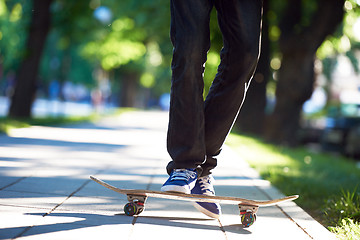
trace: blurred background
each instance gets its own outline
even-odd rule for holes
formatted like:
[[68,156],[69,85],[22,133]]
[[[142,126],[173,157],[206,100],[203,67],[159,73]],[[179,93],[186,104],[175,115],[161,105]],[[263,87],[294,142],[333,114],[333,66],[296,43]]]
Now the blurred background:
[[[169,38],[170,16],[169,0],[85,0],[77,1],[55,0],[0,0],[0,116],[13,118],[45,116],[89,115],[94,112],[105,113],[119,107],[168,110],[170,89],[172,46]],[[274,0],[265,0],[262,33],[262,46],[260,60],[245,102],[234,129],[240,132],[263,137],[271,142],[294,146],[304,144],[325,150],[334,151],[356,158],[360,156],[360,79],[359,75],[360,43],[360,0],[294,0],[290,1]],[[205,86],[205,97],[217,70],[222,42],[222,37],[217,25],[216,11],[213,11],[211,19],[211,46],[204,76]]]

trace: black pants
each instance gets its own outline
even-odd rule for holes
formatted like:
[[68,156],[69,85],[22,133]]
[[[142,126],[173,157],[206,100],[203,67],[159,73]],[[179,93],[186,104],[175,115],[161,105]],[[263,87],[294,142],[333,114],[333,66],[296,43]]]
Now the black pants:
[[[261,26],[262,0],[171,0],[171,24],[170,35],[173,46],[171,99],[170,104],[170,114],[167,141],[167,148],[172,160],[167,167],[168,174],[175,168],[198,168],[201,176],[207,176],[216,165],[216,157],[220,152],[223,144],[238,114],[244,99],[258,60]],[[210,13],[214,6],[217,11],[218,21],[223,37],[223,48],[220,55],[221,61],[216,75],[205,101],[203,97],[203,90],[204,86],[203,79],[204,66],[210,46],[210,32],[209,27]]]

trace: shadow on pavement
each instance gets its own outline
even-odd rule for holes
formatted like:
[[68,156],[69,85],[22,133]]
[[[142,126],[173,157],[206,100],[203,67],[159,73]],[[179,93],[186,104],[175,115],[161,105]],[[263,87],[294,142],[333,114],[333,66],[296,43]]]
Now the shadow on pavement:
[[[134,225],[136,221],[145,224],[163,226],[167,226],[183,228],[186,232],[186,228],[190,228],[208,230],[219,230],[220,227],[224,233],[223,227],[216,225],[202,224],[201,222],[217,221],[210,219],[175,217],[161,217],[151,216],[129,217],[123,214],[110,215],[106,215],[83,213],[63,213],[52,213],[45,217],[61,217],[62,222],[64,218],[74,218],[79,219],[69,222],[59,223],[54,223],[22,227],[6,228],[0,229],[0,239],[3,239],[10,232],[17,232],[18,234],[15,238],[19,237],[32,236],[49,233],[73,230],[77,229],[108,225],[124,224],[128,226],[130,224]],[[240,234],[251,234],[251,232],[243,228],[239,225],[233,225],[229,226],[225,226],[227,230]],[[27,213],[30,215],[43,216],[43,213]],[[196,221],[196,223],[192,222],[187,221]]]

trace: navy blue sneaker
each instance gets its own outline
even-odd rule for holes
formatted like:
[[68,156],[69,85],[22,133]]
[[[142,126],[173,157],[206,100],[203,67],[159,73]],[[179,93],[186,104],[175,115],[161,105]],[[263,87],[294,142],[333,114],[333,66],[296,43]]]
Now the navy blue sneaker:
[[161,189],[161,191],[168,192],[178,192],[183,193],[190,194],[192,189],[194,188],[197,178],[197,173],[196,169],[174,169],[171,173],[169,178],[168,179],[163,185]]
[[[197,180],[194,188],[192,189],[191,194],[200,194],[212,196],[215,196],[215,192],[213,186],[214,179],[211,174],[207,176],[201,177]],[[221,209],[220,204],[216,203],[200,202],[194,202],[194,207],[201,212],[208,216],[212,218],[218,219],[220,217],[221,213]]]

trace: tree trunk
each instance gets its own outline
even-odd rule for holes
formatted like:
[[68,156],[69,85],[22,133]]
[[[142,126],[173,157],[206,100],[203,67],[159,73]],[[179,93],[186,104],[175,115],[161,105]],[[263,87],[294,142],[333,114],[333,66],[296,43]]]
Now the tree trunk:
[[282,65],[278,73],[279,80],[277,84],[276,95],[276,103],[274,111],[268,120],[266,135],[271,141],[275,143],[286,144],[291,146],[296,145],[296,133],[299,127],[299,122],[303,103],[310,98],[313,91],[314,77],[314,52],[289,51],[291,52],[283,52],[283,58]]
[[31,112],[32,104],[35,98],[36,92],[38,71],[42,53],[50,25],[50,7],[52,0],[33,0],[33,6],[32,15],[28,37],[26,45],[25,55],[17,74],[15,81],[15,90],[13,95],[9,112],[9,116],[14,117],[31,117]]
[[138,83],[137,78],[138,80],[138,74],[134,73],[126,73],[122,79],[121,86],[121,90],[120,95],[121,93],[120,99],[120,103],[122,107],[135,107],[136,105],[136,99],[137,95]]
[[280,26],[281,28],[280,49],[282,56],[282,65],[278,73],[278,80],[276,92],[276,103],[275,108],[267,123],[266,138],[272,142],[290,145],[292,146],[297,144],[296,134],[298,130],[303,103],[310,98],[313,90],[314,78],[314,60],[317,49],[329,34],[333,33],[343,18],[344,12],[343,8],[344,0],[319,0],[317,3],[317,8],[309,25],[301,27],[301,18],[302,0],[296,0],[288,4],[288,8]]
[[235,125],[235,128],[242,132],[247,133],[258,135],[262,135],[263,133],[265,118],[266,96],[266,87],[270,74],[270,50],[269,29],[267,17],[269,8],[269,1],[265,0],[263,6],[263,18],[262,27],[261,48],[261,52],[257,68],[247,93],[246,98],[243,105]]

